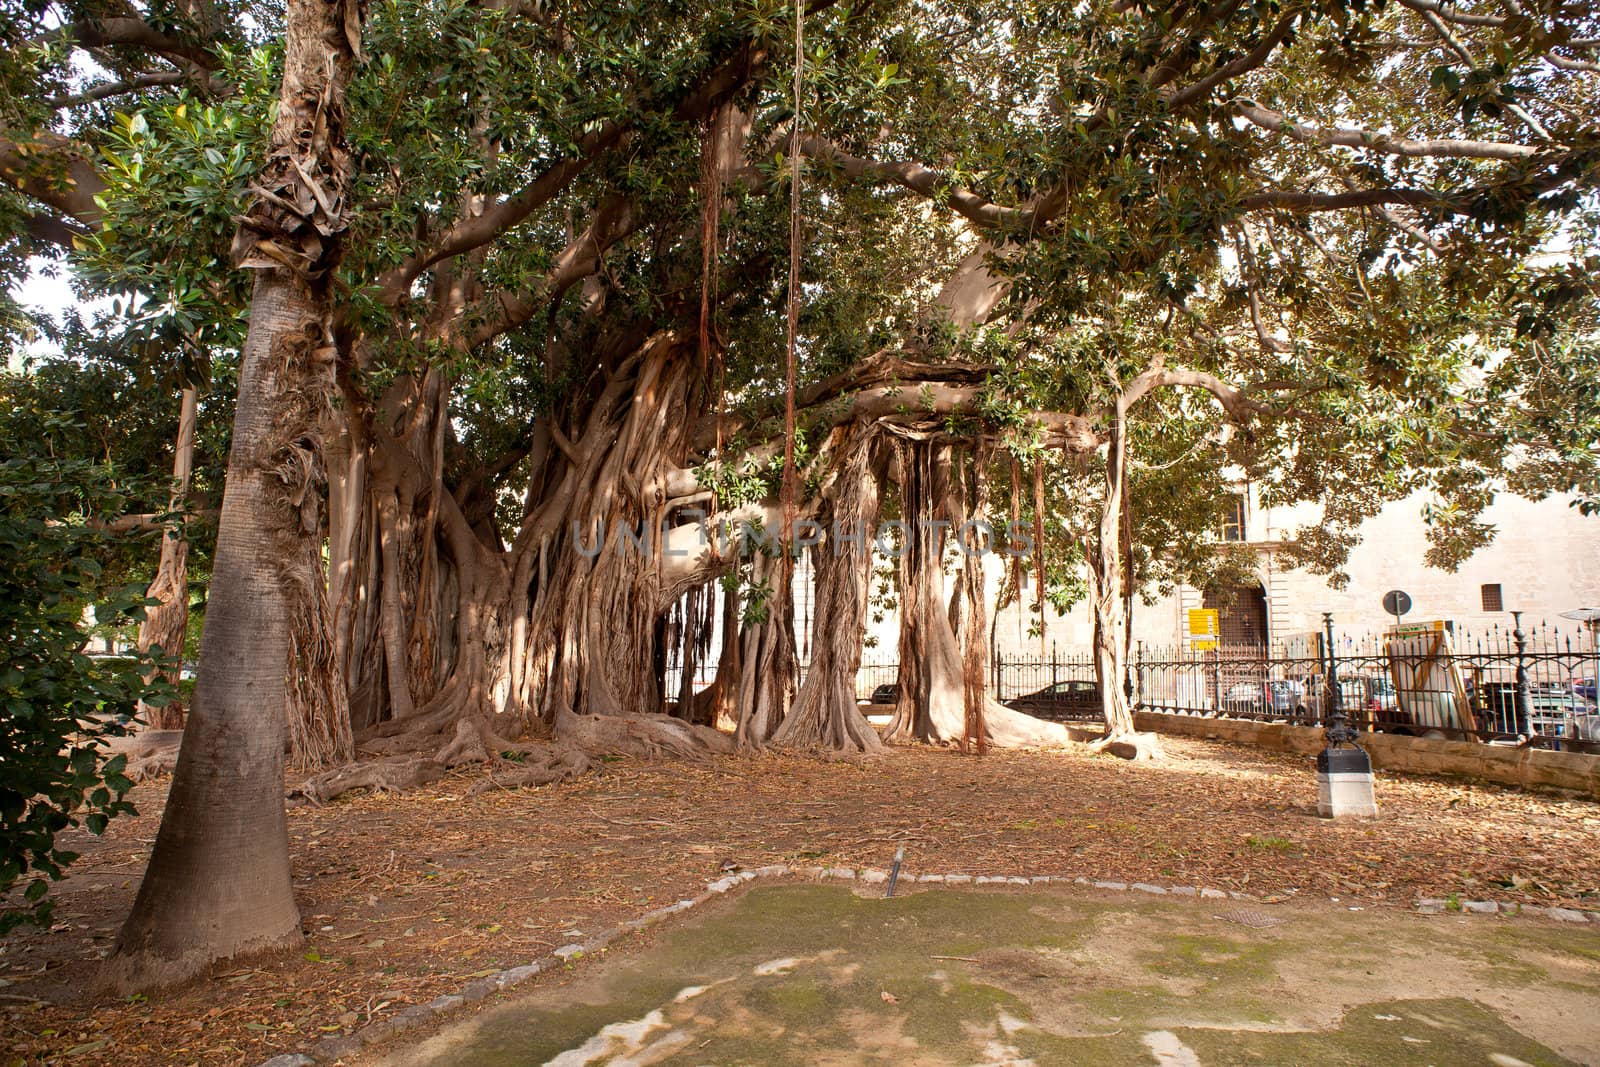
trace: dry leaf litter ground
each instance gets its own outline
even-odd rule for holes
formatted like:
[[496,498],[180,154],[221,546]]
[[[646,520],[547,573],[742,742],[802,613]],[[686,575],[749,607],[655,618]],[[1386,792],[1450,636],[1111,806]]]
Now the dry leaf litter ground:
[[302,950],[247,966],[218,968],[210,978],[148,999],[95,1000],[85,990],[132,899],[157,828],[167,778],[140,786],[133,797],[142,814],[114,822],[103,839],[76,834],[68,845],[84,854],[59,892],[56,926],[48,932],[20,931],[0,943],[0,1015],[6,1025],[0,1062],[141,1065],[251,1063],[363,1025],[691,894],[728,867],[778,863],[886,867],[901,845],[907,870],[1064,876],[1244,890],[1273,902],[1339,899],[1328,907],[1409,907],[1417,897],[1482,899],[1600,908],[1600,804],[1442,779],[1381,775],[1379,820],[1330,822],[1315,817],[1312,761],[1210,742],[1166,739],[1167,761],[1141,765],[1084,753],[993,753],[981,759],[916,747],[869,761],[829,761],[780,755],[720,759],[704,765],[627,760],[559,786],[465,796],[479,775],[460,775],[404,795],[363,795],[289,813],[296,887],[307,935]]

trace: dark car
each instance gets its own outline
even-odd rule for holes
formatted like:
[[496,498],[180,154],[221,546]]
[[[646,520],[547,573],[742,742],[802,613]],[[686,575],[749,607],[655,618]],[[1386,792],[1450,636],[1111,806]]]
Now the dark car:
[[1101,691],[1096,681],[1073,680],[1056,683],[1005,702],[1009,707],[1041,719],[1058,720],[1093,720],[1102,717]]
[[893,705],[898,703],[899,687],[898,683],[887,683],[876,686],[872,691],[868,702],[875,705]]

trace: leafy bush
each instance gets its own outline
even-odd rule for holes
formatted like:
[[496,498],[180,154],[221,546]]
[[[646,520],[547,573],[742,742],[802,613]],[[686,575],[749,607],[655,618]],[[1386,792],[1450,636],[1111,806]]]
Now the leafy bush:
[[171,698],[170,687],[158,682],[147,690],[143,678],[152,664],[135,656],[98,660],[85,654],[84,608],[93,604],[98,623],[135,621],[145,609],[141,587],[109,588],[103,561],[115,544],[107,523],[124,512],[128,498],[115,470],[105,462],[55,455],[50,436],[21,439],[0,427],[0,491],[0,639],[7,653],[0,667],[0,933],[24,922],[49,923],[48,881],[59,879],[76,854],[57,846],[59,832],[80,824],[98,835],[116,815],[131,813],[124,756],[106,757],[107,739],[126,733],[140,697],[157,704]]

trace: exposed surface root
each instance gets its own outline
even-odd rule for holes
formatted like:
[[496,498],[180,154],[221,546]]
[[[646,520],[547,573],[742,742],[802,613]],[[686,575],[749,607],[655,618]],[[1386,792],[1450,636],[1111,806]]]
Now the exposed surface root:
[[491,789],[543,785],[572,778],[590,769],[600,755],[669,756],[698,761],[712,754],[731,754],[735,747],[733,738],[710,727],[695,725],[664,715],[578,715],[564,711],[557,714],[554,745],[529,745],[499,737],[485,720],[469,718],[459,720],[449,741],[429,730],[375,739],[382,757],[316,774],[289,792],[291,802],[323,804],[356,789],[403,791],[435,781],[451,767],[481,763],[490,769],[485,779],[472,787],[469,796]]
[[179,729],[164,730],[144,729],[130,736],[113,739],[108,748],[109,753],[125,755],[127,762],[126,774],[135,784],[149,778],[171,773],[175,768],[183,731]]
[[512,769],[505,772],[498,772],[491,768],[486,777],[473,785],[468,791],[467,796],[476,796],[493,789],[510,789],[551,784],[578,776],[589,770],[592,765],[590,757],[580,749],[569,745],[560,745],[545,750],[536,757],[533,753],[524,763],[512,765]]
[[486,736],[488,732],[482,724],[469,719],[463,719],[456,724],[454,737],[442,747],[434,758],[445,766],[455,766],[462,763],[487,762],[495,758],[496,753],[490,749],[490,739]]
[[172,747],[153,752],[147,756],[129,759],[125,773],[131,782],[138,783],[154,777],[170,774],[175,770],[178,758],[178,747]]
[[1092,751],[1105,752],[1130,761],[1147,761],[1165,758],[1165,753],[1158,736],[1152,733],[1111,733],[1096,741],[1090,746]]
[[[983,723],[990,744],[999,747],[1064,747],[1078,740],[1073,731],[1064,724],[1046,721],[1013,709],[992,699],[984,701]],[[958,737],[960,732],[952,730],[952,735]]]
[[556,715],[555,737],[593,754],[630,755],[647,757],[668,754],[699,761],[709,754],[731,754],[735,747],[733,738],[709,727],[690,724],[666,715],[579,715],[561,709]]
[[432,782],[442,777],[446,769],[439,761],[427,758],[403,758],[358,763],[314,775],[289,793],[290,801],[321,805],[355,789],[403,791]]

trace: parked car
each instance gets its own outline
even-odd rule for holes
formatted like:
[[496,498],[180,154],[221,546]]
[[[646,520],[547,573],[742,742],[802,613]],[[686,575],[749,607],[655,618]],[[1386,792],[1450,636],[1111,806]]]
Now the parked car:
[[1524,716],[1517,710],[1516,685],[1513,681],[1490,681],[1475,687],[1469,683],[1468,691],[1476,711],[1480,730],[1486,733],[1508,736],[1529,736],[1535,734],[1550,736],[1570,736],[1576,726],[1595,714],[1595,706],[1580,695],[1553,684],[1530,685],[1528,696],[1528,715]]
[[1595,712],[1594,705],[1576,694],[1558,691],[1531,691],[1529,701],[1532,721],[1531,725],[1534,732],[1554,736],[1569,736],[1575,723],[1593,716]]
[[1374,713],[1397,710],[1396,695],[1392,679],[1379,675],[1362,675],[1356,677],[1363,690],[1361,695],[1365,709]]
[[[1346,673],[1341,669],[1339,680],[1339,705],[1349,719],[1367,729],[1381,729],[1388,726],[1406,725],[1410,720],[1399,711],[1392,682],[1386,677],[1379,675]],[[1295,710],[1297,717],[1308,722],[1320,721],[1328,711],[1325,674],[1317,673],[1306,676],[1295,683],[1302,689]]]
[[1222,693],[1223,712],[1244,715],[1268,715],[1285,718],[1296,715],[1304,700],[1304,687],[1300,682],[1288,679],[1266,679],[1268,680],[1240,682],[1230,686]]
[[899,685],[895,683],[887,683],[876,686],[872,691],[868,702],[875,705],[893,705],[898,703],[899,695]]
[[1102,714],[1101,693],[1096,681],[1073,680],[1056,683],[1005,702],[1007,706],[1038,718],[1053,720],[1097,720]]

